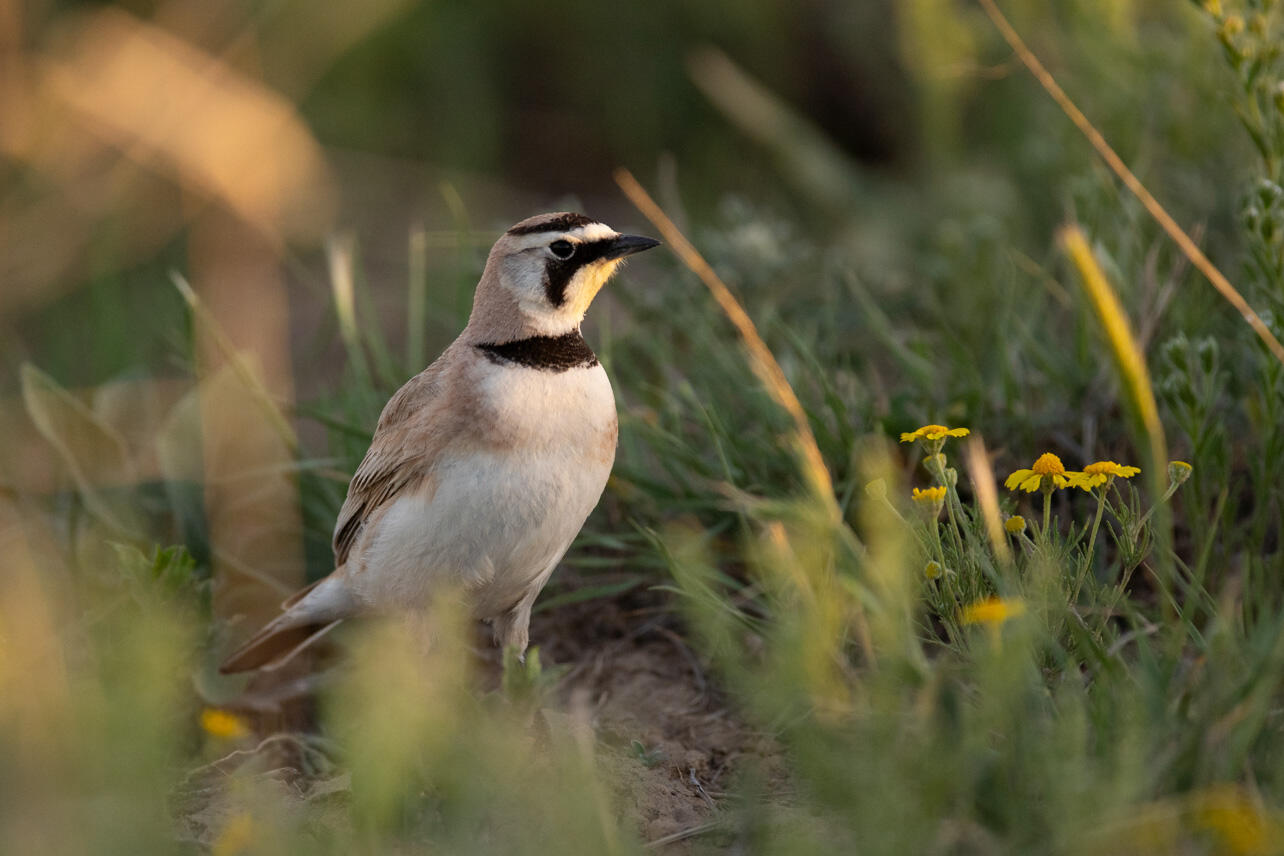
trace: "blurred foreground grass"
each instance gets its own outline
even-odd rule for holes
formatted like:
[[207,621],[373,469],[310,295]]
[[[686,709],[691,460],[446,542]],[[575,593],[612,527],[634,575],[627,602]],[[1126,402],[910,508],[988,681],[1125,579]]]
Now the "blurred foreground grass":
[[[927,139],[919,174],[905,180],[864,172],[818,129],[722,53],[693,56],[691,79],[784,177],[769,191],[728,195],[712,210],[684,211],[685,175],[661,181],[660,197],[742,301],[806,413],[792,421],[759,383],[730,325],[694,279],[677,265],[634,268],[595,310],[590,336],[614,380],[621,411],[621,449],[610,489],[545,604],[664,589],[685,637],[725,689],[727,707],[781,743],[785,782],[747,764],[683,846],[789,853],[1284,853],[1284,549],[1284,369],[1173,249],[1015,67],[972,6],[916,0],[901,11],[897,30]],[[320,707],[283,729],[261,687],[253,708],[210,665],[288,587],[328,569],[329,525],[382,401],[458,323],[488,237],[448,189],[457,229],[448,236],[413,227],[406,256],[411,285],[392,313],[410,332],[388,335],[387,286],[366,268],[365,240],[332,239],[312,302],[327,305],[316,361],[335,368],[317,399],[294,405],[288,302],[274,272],[283,241],[315,239],[329,203],[323,154],[285,103],[249,85],[218,90],[257,121],[291,128],[260,182],[240,183],[237,167],[262,141],[213,129],[230,160],[201,160],[200,134],[140,133],[125,142],[236,213],[193,219],[189,248],[157,266],[167,301],[125,319],[139,328],[191,317],[192,336],[170,335],[171,370],[67,391],[85,369],[81,335],[129,350],[132,332],[69,321],[47,366],[24,365],[8,391],[0,530],[0,849],[4,852],[631,852],[643,849],[633,807],[619,805],[587,698],[549,708],[556,670],[509,671],[506,691],[482,693],[466,651],[471,629],[446,599],[421,621],[354,632],[343,665],[309,688]],[[1195,232],[1275,332],[1284,304],[1284,72],[1281,7],[1265,0],[1209,2],[1169,17],[1146,3],[1011,4],[1015,23],[1066,54],[1067,86],[1149,185]],[[107,102],[71,99],[58,85],[104,73],[95,38],[109,39],[120,62],[163,62],[192,98],[204,91],[185,51],[113,10],[101,29],[76,28],[44,74],[54,102],[93,114]],[[91,161],[8,139],[7,154],[44,178]],[[971,431],[965,436],[899,443],[896,435],[938,422]],[[24,223],[33,259],[63,244],[39,245],[53,221],[35,216]],[[1080,282],[1116,289],[1127,318],[1111,316]],[[820,452],[832,490],[798,463],[800,443]],[[128,112],[112,112],[111,135],[134,134]],[[184,268],[182,300],[164,268]],[[1069,256],[1052,234],[1069,221]],[[639,744],[638,765],[666,764]]]

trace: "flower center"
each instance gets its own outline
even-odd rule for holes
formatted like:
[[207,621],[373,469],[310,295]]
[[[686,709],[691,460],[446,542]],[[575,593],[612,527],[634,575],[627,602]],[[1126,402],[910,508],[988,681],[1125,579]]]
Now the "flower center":
[[919,430],[925,435],[948,433],[950,429],[946,426],[933,424],[924,426]]
[[1034,464],[1032,468],[1033,472],[1039,475],[1064,475],[1066,471],[1061,461],[1056,455],[1049,453],[1043,453]]

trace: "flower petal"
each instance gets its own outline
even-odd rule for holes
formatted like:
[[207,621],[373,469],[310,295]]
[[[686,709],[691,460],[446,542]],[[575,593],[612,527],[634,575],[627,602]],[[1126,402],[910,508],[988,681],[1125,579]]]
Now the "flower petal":
[[1005,481],[1005,487],[1010,490],[1014,490],[1018,488],[1021,482],[1033,474],[1031,469],[1019,469],[1011,474]]
[[1071,486],[1077,487],[1089,493],[1096,486],[1104,483],[1108,480],[1105,475],[1085,472],[1081,473],[1069,473]]

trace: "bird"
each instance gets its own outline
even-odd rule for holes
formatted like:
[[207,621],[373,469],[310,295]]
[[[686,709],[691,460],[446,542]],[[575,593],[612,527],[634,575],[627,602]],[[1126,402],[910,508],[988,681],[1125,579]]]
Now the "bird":
[[619,233],[606,224],[577,212],[554,212],[527,218],[508,229],[493,245],[476,289],[467,326],[436,360],[402,386],[384,406],[367,452],[353,475],[333,531],[334,571],[285,600],[281,613],[221,663],[222,674],[277,668],[347,618],[427,610],[437,592],[461,589],[475,617],[490,621],[496,643],[525,655],[532,605],[603,493],[616,453],[618,422],[614,394],[606,372],[580,331],[591,302],[627,257],[660,245],[654,238]]

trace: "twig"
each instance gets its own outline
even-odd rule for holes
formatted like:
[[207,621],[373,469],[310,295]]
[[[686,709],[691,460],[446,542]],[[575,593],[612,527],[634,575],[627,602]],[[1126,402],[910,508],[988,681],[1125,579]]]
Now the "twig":
[[721,821],[712,821],[667,835],[645,844],[646,849],[655,849],[712,831],[722,826]]
[[795,443],[804,466],[804,473],[818,498],[826,503],[835,520],[842,519],[834,494],[832,482],[805,412],[783,370],[758,332],[751,318],[717,274],[628,170],[620,168],[613,174],[617,183],[641,213],[651,221],[681,260],[700,278],[739,333],[750,358],[750,366],[768,393],[793,418]]
[[689,782],[696,788],[697,792],[710,808],[712,810],[716,811],[718,807],[716,803],[706,790],[695,774],[694,768],[689,768],[688,773]]

